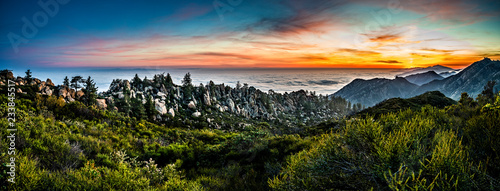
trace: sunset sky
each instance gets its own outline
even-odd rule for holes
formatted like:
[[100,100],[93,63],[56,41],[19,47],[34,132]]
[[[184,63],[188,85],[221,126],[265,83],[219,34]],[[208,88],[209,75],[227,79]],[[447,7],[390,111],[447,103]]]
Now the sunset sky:
[[313,1],[299,0],[189,0],[185,1],[163,0],[142,1],[120,0],[89,1],[75,0],[40,0],[50,6],[40,6],[38,1],[12,1],[1,1],[0,31],[2,35],[0,50],[2,68],[92,67],[131,67],[214,68],[279,68],[283,67],[328,68],[399,68],[422,67],[439,64],[455,68],[461,68],[485,57],[500,59],[500,0],[463,1],[447,0],[353,0],[349,1],[333,0],[317,0]]

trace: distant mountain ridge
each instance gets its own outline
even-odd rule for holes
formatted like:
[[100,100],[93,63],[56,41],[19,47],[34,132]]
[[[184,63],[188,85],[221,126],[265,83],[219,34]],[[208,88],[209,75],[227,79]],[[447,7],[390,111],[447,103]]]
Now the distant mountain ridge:
[[410,82],[420,86],[424,84],[428,83],[434,80],[438,80],[445,79],[440,75],[438,74],[434,71],[428,71],[428,72],[416,74],[411,75],[404,77],[404,78]]
[[[397,97],[402,98],[407,98],[422,94],[429,91],[440,91],[446,96],[456,100],[460,98],[461,93],[465,92],[474,97],[478,95],[482,91],[484,86],[488,81],[493,80],[500,82],[500,61],[494,61],[488,58],[484,58],[483,60],[475,62],[457,74],[443,79],[435,79],[420,86],[412,83],[407,79],[399,77],[393,80],[387,79],[382,79],[378,78],[369,80],[364,80],[356,79],[332,95],[342,97],[353,103],[360,103],[366,106],[372,106],[384,100]],[[410,80],[417,80],[420,75],[410,77]],[[500,88],[500,85],[496,85],[496,89]],[[435,75],[430,73],[425,75]]]
[[416,68],[410,69],[407,72],[397,75],[399,77],[406,77],[412,75],[424,73],[431,71],[438,73],[436,74],[447,73],[454,71],[454,69],[447,67],[439,65],[434,65],[436,66],[432,66],[424,68]]
[[371,106],[376,104],[383,100],[387,99],[387,97],[396,97],[407,98],[412,96],[411,92],[418,87],[418,86],[410,82],[404,78],[398,77],[392,80],[391,79],[377,78],[369,80],[356,79],[332,95],[342,97],[354,103],[360,103],[367,106]]

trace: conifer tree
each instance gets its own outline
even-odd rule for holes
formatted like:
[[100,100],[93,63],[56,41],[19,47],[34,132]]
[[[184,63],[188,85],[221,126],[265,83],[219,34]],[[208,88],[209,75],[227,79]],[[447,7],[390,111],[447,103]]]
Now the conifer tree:
[[76,76],[72,77],[71,83],[71,87],[73,87],[77,92],[79,88],[80,90],[81,86],[77,83],[83,82],[83,77],[81,76]]
[[192,98],[193,87],[192,82],[191,76],[189,72],[184,76],[184,77],[182,81],[184,90],[184,99],[189,100]]
[[166,82],[166,87],[169,88],[173,87],[173,81],[170,74],[168,73],[167,72],[166,80],[165,84]]
[[137,72],[132,80],[132,86],[136,88],[137,89],[139,89],[143,82],[142,83],[141,77],[140,79],[138,75]]
[[70,87],[70,83],[68,77],[69,76],[65,76],[63,83],[63,85],[67,86],[65,87]]
[[30,85],[33,79],[32,78],[32,71],[31,73],[30,69],[29,69],[25,72],[26,74],[25,78],[27,82],[27,85]]
[[96,84],[93,79],[92,80],[90,76],[89,75],[86,81],[85,79],[84,87],[85,99],[85,103],[88,105],[94,105],[96,102],[97,95],[96,93],[97,91]]
[[145,111],[148,119],[152,121],[156,115],[157,113],[156,108],[155,110],[155,106],[152,100],[152,97],[149,95],[146,99],[145,107]]

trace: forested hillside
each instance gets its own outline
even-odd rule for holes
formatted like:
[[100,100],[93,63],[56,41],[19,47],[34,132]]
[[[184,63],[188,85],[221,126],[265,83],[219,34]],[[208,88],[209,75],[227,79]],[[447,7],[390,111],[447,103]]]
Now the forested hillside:
[[[4,129],[10,124],[7,119],[8,105],[12,100],[16,105],[16,175],[14,184],[7,183],[10,157],[7,152],[10,142],[5,138],[11,133],[4,130],[0,132],[1,167],[0,172],[1,190],[333,190],[395,190],[399,189],[444,190],[500,190],[499,176],[500,172],[500,128],[500,95],[494,92],[490,83],[475,100],[464,93],[459,102],[436,107],[431,106],[435,99],[444,99],[441,94],[434,92],[411,100],[411,107],[404,106],[387,112],[378,112],[376,108],[354,117],[325,119],[312,125],[282,126],[265,119],[250,119],[243,128],[238,123],[247,117],[229,115],[219,120],[228,126],[219,129],[202,123],[169,123],[146,117],[131,116],[135,109],[126,114],[120,109],[103,109],[90,101],[69,101],[61,96],[39,94],[38,86],[24,85],[19,87],[23,93],[16,94],[16,100],[8,99],[6,85],[2,86],[0,98],[0,126]],[[180,111],[175,117],[183,118]]]

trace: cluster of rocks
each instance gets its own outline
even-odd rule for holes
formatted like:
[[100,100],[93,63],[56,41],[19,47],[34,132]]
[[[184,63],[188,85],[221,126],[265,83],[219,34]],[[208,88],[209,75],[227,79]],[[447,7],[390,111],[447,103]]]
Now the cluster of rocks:
[[[100,99],[96,99],[96,105],[101,108],[106,109],[119,110],[115,103],[126,98],[127,93],[131,99],[138,99],[145,105],[149,97],[159,114],[156,119],[167,119],[167,116],[184,118],[188,117],[205,119],[210,123],[210,118],[224,113],[249,119],[279,120],[284,121],[293,120],[301,122],[312,120],[322,121],[323,119],[341,116],[349,112],[346,100],[335,100],[326,96],[317,96],[313,93],[302,90],[294,92],[281,94],[273,91],[263,92],[247,85],[234,88],[220,84],[209,83],[209,85],[192,87],[188,92],[185,87],[166,83],[155,76],[154,80],[145,79],[140,84],[118,79],[112,82],[108,91],[98,93]],[[29,85],[39,88],[37,94],[61,97],[67,102],[72,102],[81,98],[85,95],[82,90],[78,90],[62,85],[56,85],[49,79],[42,81],[34,77]],[[9,70],[6,74],[1,75],[0,85],[4,85],[7,78],[14,80],[17,87],[27,85],[28,80],[22,77],[14,78]],[[16,88],[16,93],[26,93],[20,88]]]
[[82,90],[77,90],[68,87],[64,85],[55,85],[52,80],[48,78],[44,81],[37,78],[33,78],[29,80],[24,77],[17,76],[15,79],[11,71],[4,70],[0,76],[0,86],[6,85],[8,79],[14,81],[16,89],[16,93],[22,94],[20,93],[27,94],[20,88],[21,86],[30,85],[37,88],[37,94],[62,97],[67,103],[72,102],[79,99],[85,95]]
[[273,91],[263,92],[253,87],[243,86],[234,88],[220,84],[216,85],[212,83],[204,86],[200,85],[193,88],[190,95],[185,95],[187,92],[184,87],[173,84],[168,84],[153,80],[145,79],[140,85],[132,85],[131,81],[118,79],[112,82],[108,91],[100,93],[99,97],[105,97],[107,105],[118,99],[124,99],[124,89],[130,90],[130,98],[140,99],[144,105],[147,99],[151,98],[155,105],[156,110],[162,115],[169,115],[174,117],[181,109],[188,112],[193,118],[198,118],[204,115],[203,111],[210,110],[210,113],[227,113],[251,119],[280,120],[287,118],[301,119],[301,121],[316,120],[341,116],[346,112],[347,102],[340,106],[337,104],[330,104],[334,101],[325,96],[317,96],[310,92],[302,90],[294,92],[281,94]]

